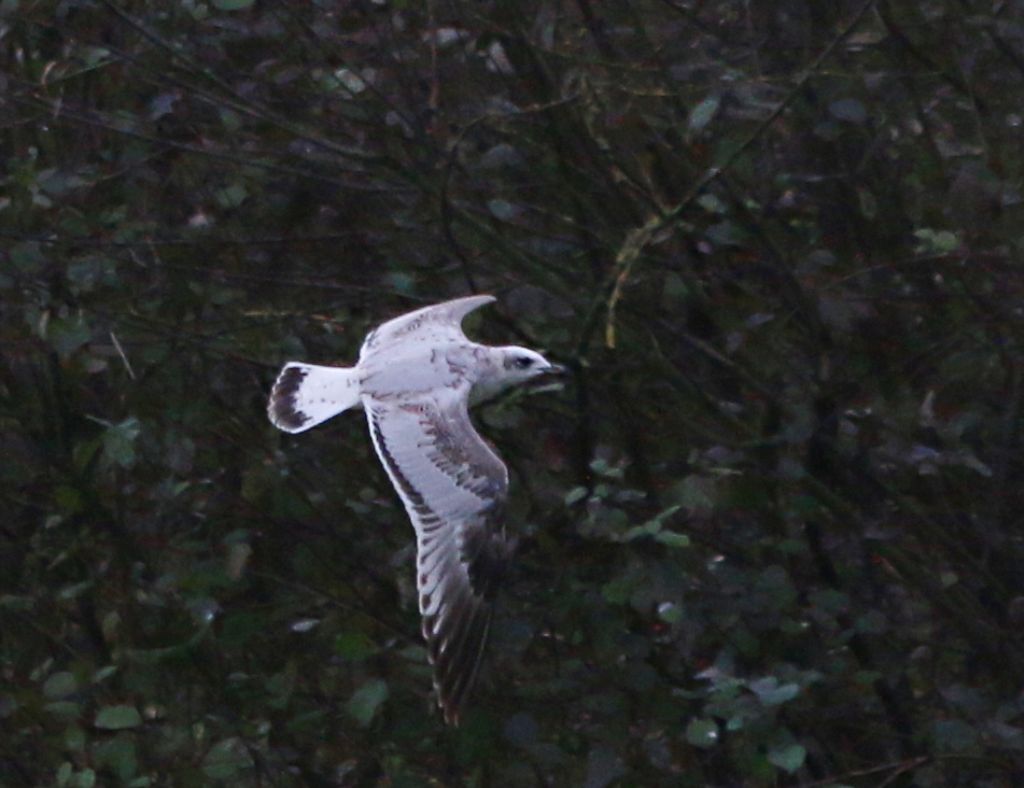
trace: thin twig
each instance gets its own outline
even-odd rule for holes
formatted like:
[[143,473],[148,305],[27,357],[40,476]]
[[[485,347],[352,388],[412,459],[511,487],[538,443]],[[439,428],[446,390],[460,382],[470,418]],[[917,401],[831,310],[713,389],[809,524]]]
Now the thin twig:
[[876,766],[847,772],[820,780],[802,784],[801,788],[816,788],[820,786],[832,785],[844,782],[852,778],[867,776],[893,770],[893,774],[889,775],[881,785],[888,784],[897,776],[931,761],[931,756],[920,756],[903,761],[892,763],[888,763]]
[[122,346],[113,330],[110,330],[109,335],[114,346],[121,358],[124,364],[130,378],[134,381],[136,380],[136,376]]

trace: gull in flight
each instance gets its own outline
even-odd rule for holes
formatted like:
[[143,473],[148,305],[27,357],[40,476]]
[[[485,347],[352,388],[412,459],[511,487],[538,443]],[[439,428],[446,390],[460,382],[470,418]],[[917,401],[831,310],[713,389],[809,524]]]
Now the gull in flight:
[[502,523],[503,505],[507,497],[508,475],[505,465],[471,425],[469,405],[487,399],[509,387],[561,369],[536,352],[516,346],[492,347],[470,341],[460,327],[469,312],[496,300],[493,296],[481,295],[456,299],[410,312],[382,324],[365,338],[355,367],[341,368],[289,362],[281,370],[270,395],[268,414],[275,427],[290,433],[302,432],[350,408],[362,406],[366,413],[373,446],[415,529],[417,541],[416,577],[423,635],[434,674],[434,684],[446,723],[457,725],[480,666],[490,624],[492,599],[510,548]]

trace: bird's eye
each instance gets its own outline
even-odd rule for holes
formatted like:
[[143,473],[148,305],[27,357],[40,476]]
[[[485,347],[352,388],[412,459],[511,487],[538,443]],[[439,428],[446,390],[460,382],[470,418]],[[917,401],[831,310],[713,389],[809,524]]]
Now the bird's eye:
[[533,363],[533,359],[529,357],[519,357],[515,360],[515,364],[518,368],[523,369],[529,368]]

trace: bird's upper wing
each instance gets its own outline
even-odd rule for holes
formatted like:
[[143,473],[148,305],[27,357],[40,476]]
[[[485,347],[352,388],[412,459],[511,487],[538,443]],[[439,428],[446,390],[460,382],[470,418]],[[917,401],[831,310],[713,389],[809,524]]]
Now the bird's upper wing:
[[446,721],[457,725],[463,704],[475,682],[489,629],[493,594],[509,552],[501,521],[508,481],[507,469],[476,432],[468,418],[468,385],[439,389],[428,396],[382,400],[364,397],[371,435],[376,450],[413,523],[417,536],[417,583],[423,633],[434,672],[434,683]]
[[461,322],[468,313],[497,299],[492,295],[477,295],[457,299],[426,307],[397,317],[379,326],[367,336],[360,351],[360,360],[372,352],[377,352],[396,342],[428,342],[432,344],[442,344],[448,341],[467,341],[461,327]]

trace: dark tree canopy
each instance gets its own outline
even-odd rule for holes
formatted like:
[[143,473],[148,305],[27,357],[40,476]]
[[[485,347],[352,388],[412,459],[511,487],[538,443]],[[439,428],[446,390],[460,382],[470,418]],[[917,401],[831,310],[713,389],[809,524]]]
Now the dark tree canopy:
[[[0,17],[0,784],[33,786],[350,785],[1010,786],[1024,784],[1024,461],[1021,454],[1024,299],[1024,5],[947,0],[629,0],[545,2],[2,0]],[[434,706],[416,607],[410,526],[353,413],[297,437],[276,432],[265,417],[266,393],[281,362],[352,363],[367,329],[400,312],[473,291],[499,297],[467,327],[480,340],[538,347],[573,371],[563,390],[513,395],[479,408],[475,423],[511,466],[508,528],[518,547],[499,599],[484,676],[461,727],[445,728]]]

